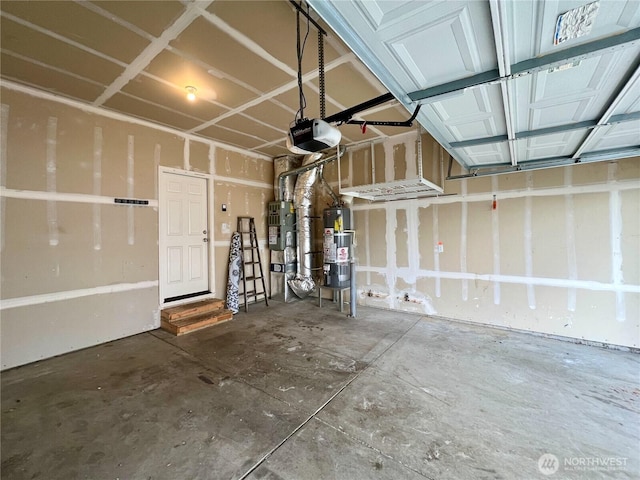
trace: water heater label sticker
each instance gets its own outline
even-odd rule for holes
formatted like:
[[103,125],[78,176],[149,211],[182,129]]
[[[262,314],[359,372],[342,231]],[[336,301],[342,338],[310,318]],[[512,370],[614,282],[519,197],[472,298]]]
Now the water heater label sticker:
[[340,262],[345,262],[349,260],[349,248],[347,247],[339,247],[337,250],[337,261]]
[[324,230],[324,234],[323,245],[325,252],[325,256],[327,255],[327,251],[333,248],[335,254],[335,244],[333,240],[334,229],[332,228],[325,228]]
[[332,242],[329,246],[325,245],[324,251],[325,261],[325,262],[334,263],[336,262],[336,245]]

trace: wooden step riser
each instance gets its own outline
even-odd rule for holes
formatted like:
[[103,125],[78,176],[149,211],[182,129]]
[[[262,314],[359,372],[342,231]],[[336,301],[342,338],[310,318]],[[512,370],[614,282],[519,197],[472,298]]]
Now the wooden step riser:
[[161,318],[161,328],[177,336],[183,335],[189,333],[226,321],[231,320],[233,317],[232,311],[224,310],[216,315],[200,315],[196,317],[169,322]]
[[173,322],[177,320],[207,313],[214,313],[224,308],[224,301],[219,299],[212,299],[185,305],[164,309],[161,314],[162,319],[168,322]]

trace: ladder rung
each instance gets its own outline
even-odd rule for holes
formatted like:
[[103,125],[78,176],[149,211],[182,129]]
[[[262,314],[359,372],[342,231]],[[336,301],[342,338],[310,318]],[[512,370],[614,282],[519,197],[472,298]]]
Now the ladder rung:
[[246,265],[251,265],[258,264],[261,262],[257,261],[247,261],[243,263]]
[[244,278],[246,279],[244,280],[248,281],[252,281],[257,280],[264,278],[261,276],[248,276]]

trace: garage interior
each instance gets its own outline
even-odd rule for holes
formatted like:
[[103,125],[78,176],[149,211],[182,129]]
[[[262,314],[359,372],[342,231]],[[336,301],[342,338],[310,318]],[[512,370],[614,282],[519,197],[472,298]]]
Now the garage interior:
[[[0,334],[2,433],[1,478],[454,478],[636,478],[640,473],[640,8],[638,1],[307,1],[168,1],[1,2],[0,245],[1,249]],[[242,285],[234,318],[179,336],[159,328],[168,309],[216,299],[227,300],[232,242],[240,216],[254,218],[265,286],[245,309]],[[301,119],[327,119],[340,133],[340,143],[319,153],[287,148],[287,133]],[[171,244],[175,225],[197,238],[197,244]],[[273,229],[272,213],[292,220]]]

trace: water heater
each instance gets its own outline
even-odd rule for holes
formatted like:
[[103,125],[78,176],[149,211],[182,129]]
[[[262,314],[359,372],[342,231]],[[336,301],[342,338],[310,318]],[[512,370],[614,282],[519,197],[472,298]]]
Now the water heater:
[[323,214],[324,226],[323,248],[324,256],[324,262],[323,266],[324,276],[324,285],[328,287],[337,288],[345,288],[350,286],[350,263],[353,254],[352,249],[352,235],[350,221],[351,216],[349,209],[342,207],[332,207],[324,210]]

